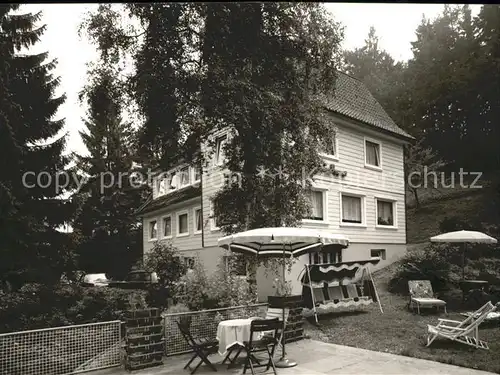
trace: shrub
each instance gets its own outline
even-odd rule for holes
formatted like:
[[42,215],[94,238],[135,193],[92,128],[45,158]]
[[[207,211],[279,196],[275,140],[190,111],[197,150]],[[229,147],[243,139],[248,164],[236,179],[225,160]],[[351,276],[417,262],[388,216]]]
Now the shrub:
[[220,261],[216,271],[209,279],[209,295],[212,299],[218,301],[217,306],[221,307],[240,306],[255,303],[256,297],[254,293],[252,292],[250,284],[245,277],[234,275],[230,270],[232,269],[231,262],[239,262],[236,257],[231,257],[229,261],[229,267],[227,267],[223,259]]
[[221,308],[226,307],[244,305],[255,302],[257,296],[252,292],[251,284],[247,281],[245,277],[237,276],[230,272],[222,258],[216,270],[213,275],[207,276],[203,267],[199,261],[195,262],[194,269],[186,274],[181,280],[182,288],[184,288],[185,294],[183,300],[190,309],[196,311],[207,309]]
[[176,289],[178,300],[182,300],[192,311],[196,311],[204,309],[216,307],[216,302],[210,299],[209,279],[202,264],[198,259],[195,263],[193,269],[186,273],[181,279],[177,288]]
[[397,269],[394,276],[389,283],[389,290],[395,293],[408,294],[408,280],[430,280],[435,292],[446,290],[450,283],[450,274],[451,266],[449,259],[452,254],[448,253],[444,246],[431,244],[424,249],[409,253],[401,260],[401,264]]
[[180,280],[183,275],[185,275],[187,270],[185,266],[181,261],[176,249],[169,241],[168,243],[156,242],[154,246],[147,255],[144,264],[146,270],[157,273],[160,286],[168,290],[172,290],[176,282]]
[[73,285],[59,285],[55,287],[38,284],[27,284],[18,291],[2,295],[2,302],[0,306],[0,332],[6,332],[46,328],[60,326],[115,320],[123,318],[123,311],[130,308],[129,297],[136,295],[144,299],[146,291],[124,290],[102,287],[92,287],[86,288]]

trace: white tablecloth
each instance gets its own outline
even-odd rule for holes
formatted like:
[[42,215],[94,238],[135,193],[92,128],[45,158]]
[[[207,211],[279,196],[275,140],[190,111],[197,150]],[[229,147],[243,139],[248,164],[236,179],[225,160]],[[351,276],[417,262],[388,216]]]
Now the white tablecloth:
[[249,318],[247,319],[240,319],[228,320],[220,322],[218,326],[217,333],[217,339],[219,342],[219,353],[222,357],[226,354],[229,348],[236,344],[241,345],[246,341],[247,343],[250,339],[251,321],[256,318]]

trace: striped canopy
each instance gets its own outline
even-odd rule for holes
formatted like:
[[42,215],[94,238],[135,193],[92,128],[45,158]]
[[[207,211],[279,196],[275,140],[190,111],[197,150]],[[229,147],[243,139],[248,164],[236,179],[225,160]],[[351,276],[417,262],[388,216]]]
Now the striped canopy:
[[308,228],[288,227],[275,227],[273,228],[263,228],[255,229],[223,237],[218,240],[219,246],[237,253],[259,256],[273,256],[277,257],[285,255],[297,257],[312,252],[321,250],[322,246],[333,245],[346,247],[350,244],[346,236]]

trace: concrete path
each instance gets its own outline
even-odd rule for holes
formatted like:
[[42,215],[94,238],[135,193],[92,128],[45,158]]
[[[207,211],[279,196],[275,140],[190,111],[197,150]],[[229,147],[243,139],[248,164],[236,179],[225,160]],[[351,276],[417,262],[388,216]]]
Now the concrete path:
[[[278,369],[278,375],[325,375],[340,374],[345,375],[349,374],[370,375],[425,375],[432,374],[467,375],[490,375],[494,373],[481,371],[420,359],[332,344],[311,340],[303,340],[296,343],[287,345],[288,357],[296,361],[298,366],[287,369]],[[133,374],[142,375],[187,375],[191,372],[182,369],[189,359],[190,355],[165,358],[163,366],[137,371]],[[231,375],[242,374],[242,367],[229,370],[224,366],[217,364],[217,373],[202,365],[195,374],[222,374]],[[115,369],[103,372],[98,375],[113,374],[128,374],[124,369]],[[272,369],[264,373],[264,368],[257,368],[255,374],[272,374]],[[209,358],[214,363],[221,363],[221,358],[216,355]],[[246,374],[251,374],[249,369]]]

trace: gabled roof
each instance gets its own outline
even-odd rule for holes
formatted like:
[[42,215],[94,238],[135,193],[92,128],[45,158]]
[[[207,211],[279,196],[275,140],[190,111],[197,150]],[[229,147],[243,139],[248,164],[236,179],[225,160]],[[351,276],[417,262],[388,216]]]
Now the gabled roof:
[[136,216],[144,216],[144,214],[165,208],[170,205],[184,201],[190,199],[201,196],[201,188],[200,183],[196,185],[190,186],[178,191],[173,192],[155,199],[149,198],[136,212]]
[[357,79],[341,72],[337,72],[337,77],[335,85],[335,91],[333,97],[323,97],[326,109],[339,114],[371,126],[404,138],[410,139],[414,138],[396,125],[377,100],[373,96],[365,85]]

